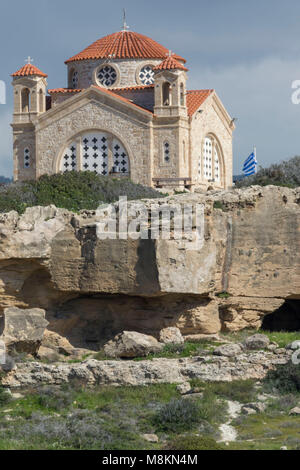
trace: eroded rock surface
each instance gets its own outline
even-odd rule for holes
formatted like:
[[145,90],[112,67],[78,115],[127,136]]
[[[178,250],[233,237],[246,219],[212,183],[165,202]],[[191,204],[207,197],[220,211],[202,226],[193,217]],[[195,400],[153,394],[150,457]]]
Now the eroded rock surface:
[[[270,186],[195,194],[186,194],[155,200],[155,204],[203,204],[205,217],[203,247],[191,249],[188,241],[173,240],[100,240],[97,236],[97,224],[105,212],[85,211],[78,215],[52,206],[28,208],[22,217],[15,212],[0,215],[0,317],[5,307],[34,308],[45,308],[50,330],[67,339],[73,347],[97,350],[116,335],[125,330],[149,334],[159,338],[159,333],[163,328],[178,327],[184,336],[205,334],[214,335],[223,330],[231,331],[260,327],[265,316],[281,309],[287,298],[299,303],[300,295],[300,280],[299,217],[300,189],[279,188]],[[149,207],[153,201],[149,200],[144,203]]]
[[255,379],[259,380],[265,377],[266,373],[278,365],[287,363],[291,354],[279,355],[269,352],[260,351],[247,354],[239,354],[235,358],[204,356],[176,359],[161,359],[145,360],[140,362],[130,361],[98,361],[94,359],[88,359],[81,363],[72,364],[66,363],[47,364],[34,362],[17,363],[14,369],[3,377],[3,385],[11,388],[34,387],[41,385],[60,385],[68,383],[82,384],[84,386],[106,385],[117,386],[138,386],[163,383],[183,384],[192,379],[199,379],[203,381],[221,381],[228,382],[241,379]]

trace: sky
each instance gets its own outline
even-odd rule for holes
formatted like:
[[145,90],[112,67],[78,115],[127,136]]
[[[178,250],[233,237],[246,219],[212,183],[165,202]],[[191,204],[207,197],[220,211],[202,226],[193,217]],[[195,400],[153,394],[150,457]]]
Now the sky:
[[92,0],[31,0],[21,1],[1,0],[0,25],[0,80],[6,83],[6,104],[0,104],[0,175],[12,176],[12,131],[10,125],[12,118],[12,91],[10,74],[19,69],[29,55],[35,59],[33,63],[48,75],[48,88],[67,87],[67,71],[64,61],[96,40],[108,34],[121,30],[123,7],[127,12],[127,22],[131,30],[147,35],[186,59],[189,70],[188,89],[214,88],[232,117],[237,118],[234,140],[234,174],[240,174],[243,162],[256,146],[259,165],[265,167],[300,154],[300,106],[292,103],[292,83],[300,78],[300,0],[220,0],[116,0],[112,1]]

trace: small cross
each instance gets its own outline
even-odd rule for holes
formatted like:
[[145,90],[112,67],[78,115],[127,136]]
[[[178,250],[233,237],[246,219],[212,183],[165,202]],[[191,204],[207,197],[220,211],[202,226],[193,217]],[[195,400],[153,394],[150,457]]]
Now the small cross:
[[27,59],[25,59],[25,62],[28,64],[32,64],[33,60],[29,55]]
[[167,56],[171,57],[175,54],[171,51],[173,50],[169,50],[169,52],[165,55],[169,55]]
[[123,9],[123,31],[127,31],[131,28],[127,25],[126,18],[126,11],[127,10]]

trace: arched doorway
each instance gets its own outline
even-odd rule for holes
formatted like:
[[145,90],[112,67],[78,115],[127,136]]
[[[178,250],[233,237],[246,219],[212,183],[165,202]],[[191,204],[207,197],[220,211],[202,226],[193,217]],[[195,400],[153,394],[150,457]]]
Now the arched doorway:
[[63,172],[74,171],[91,171],[104,176],[111,174],[123,176],[130,176],[130,164],[128,155],[126,149],[119,139],[107,132],[98,131],[85,133],[79,136],[65,148],[60,163],[59,171]]

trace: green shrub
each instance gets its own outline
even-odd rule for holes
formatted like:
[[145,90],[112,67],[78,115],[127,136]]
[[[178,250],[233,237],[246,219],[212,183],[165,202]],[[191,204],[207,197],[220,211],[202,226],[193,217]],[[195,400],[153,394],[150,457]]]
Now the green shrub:
[[161,431],[169,431],[173,432],[186,431],[193,429],[200,419],[199,407],[196,403],[188,399],[184,399],[174,400],[162,406],[153,418],[153,422],[157,429]]
[[220,444],[219,444],[213,439],[209,437],[203,436],[185,435],[187,436],[178,436],[171,440],[166,446],[166,450],[177,451],[185,450],[188,451],[193,451],[191,450],[199,451],[204,450],[202,451],[217,450],[224,450],[224,447]]
[[11,399],[10,395],[5,388],[0,385],[0,406],[6,405]]
[[216,209],[220,209],[218,210],[226,211],[226,206],[220,201],[215,201],[213,206],[215,210]]
[[23,183],[19,182],[6,185],[0,185],[0,212],[8,212],[12,210],[22,213],[29,207],[38,205],[47,206],[52,204],[59,208],[63,208],[77,212],[81,210],[96,210],[100,204],[107,203],[112,203],[118,201],[119,197],[126,195],[128,200],[164,197],[161,193],[151,188],[145,187],[139,184],[135,184],[126,178],[119,179],[101,176],[91,172],[69,172],[64,174],[47,175],[43,176],[38,180]]
[[283,162],[279,164],[273,164],[268,168],[260,168],[257,174],[252,176],[247,177],[241,180],[236,183],[236,187],[245,187],[253,185],[261,185],[259,186],[273,185],[291,187],[296,187],[300,185],[300,156],[296,156],[288,160]]
[[278,365],[276,369],[269,371],[267,375],[264,380],[265,387],[268,389],[272,389],[273,388],[277,389],[279,393],[291,393],[300,392],[300,365],[293,364],[291,361],[285,364]]

